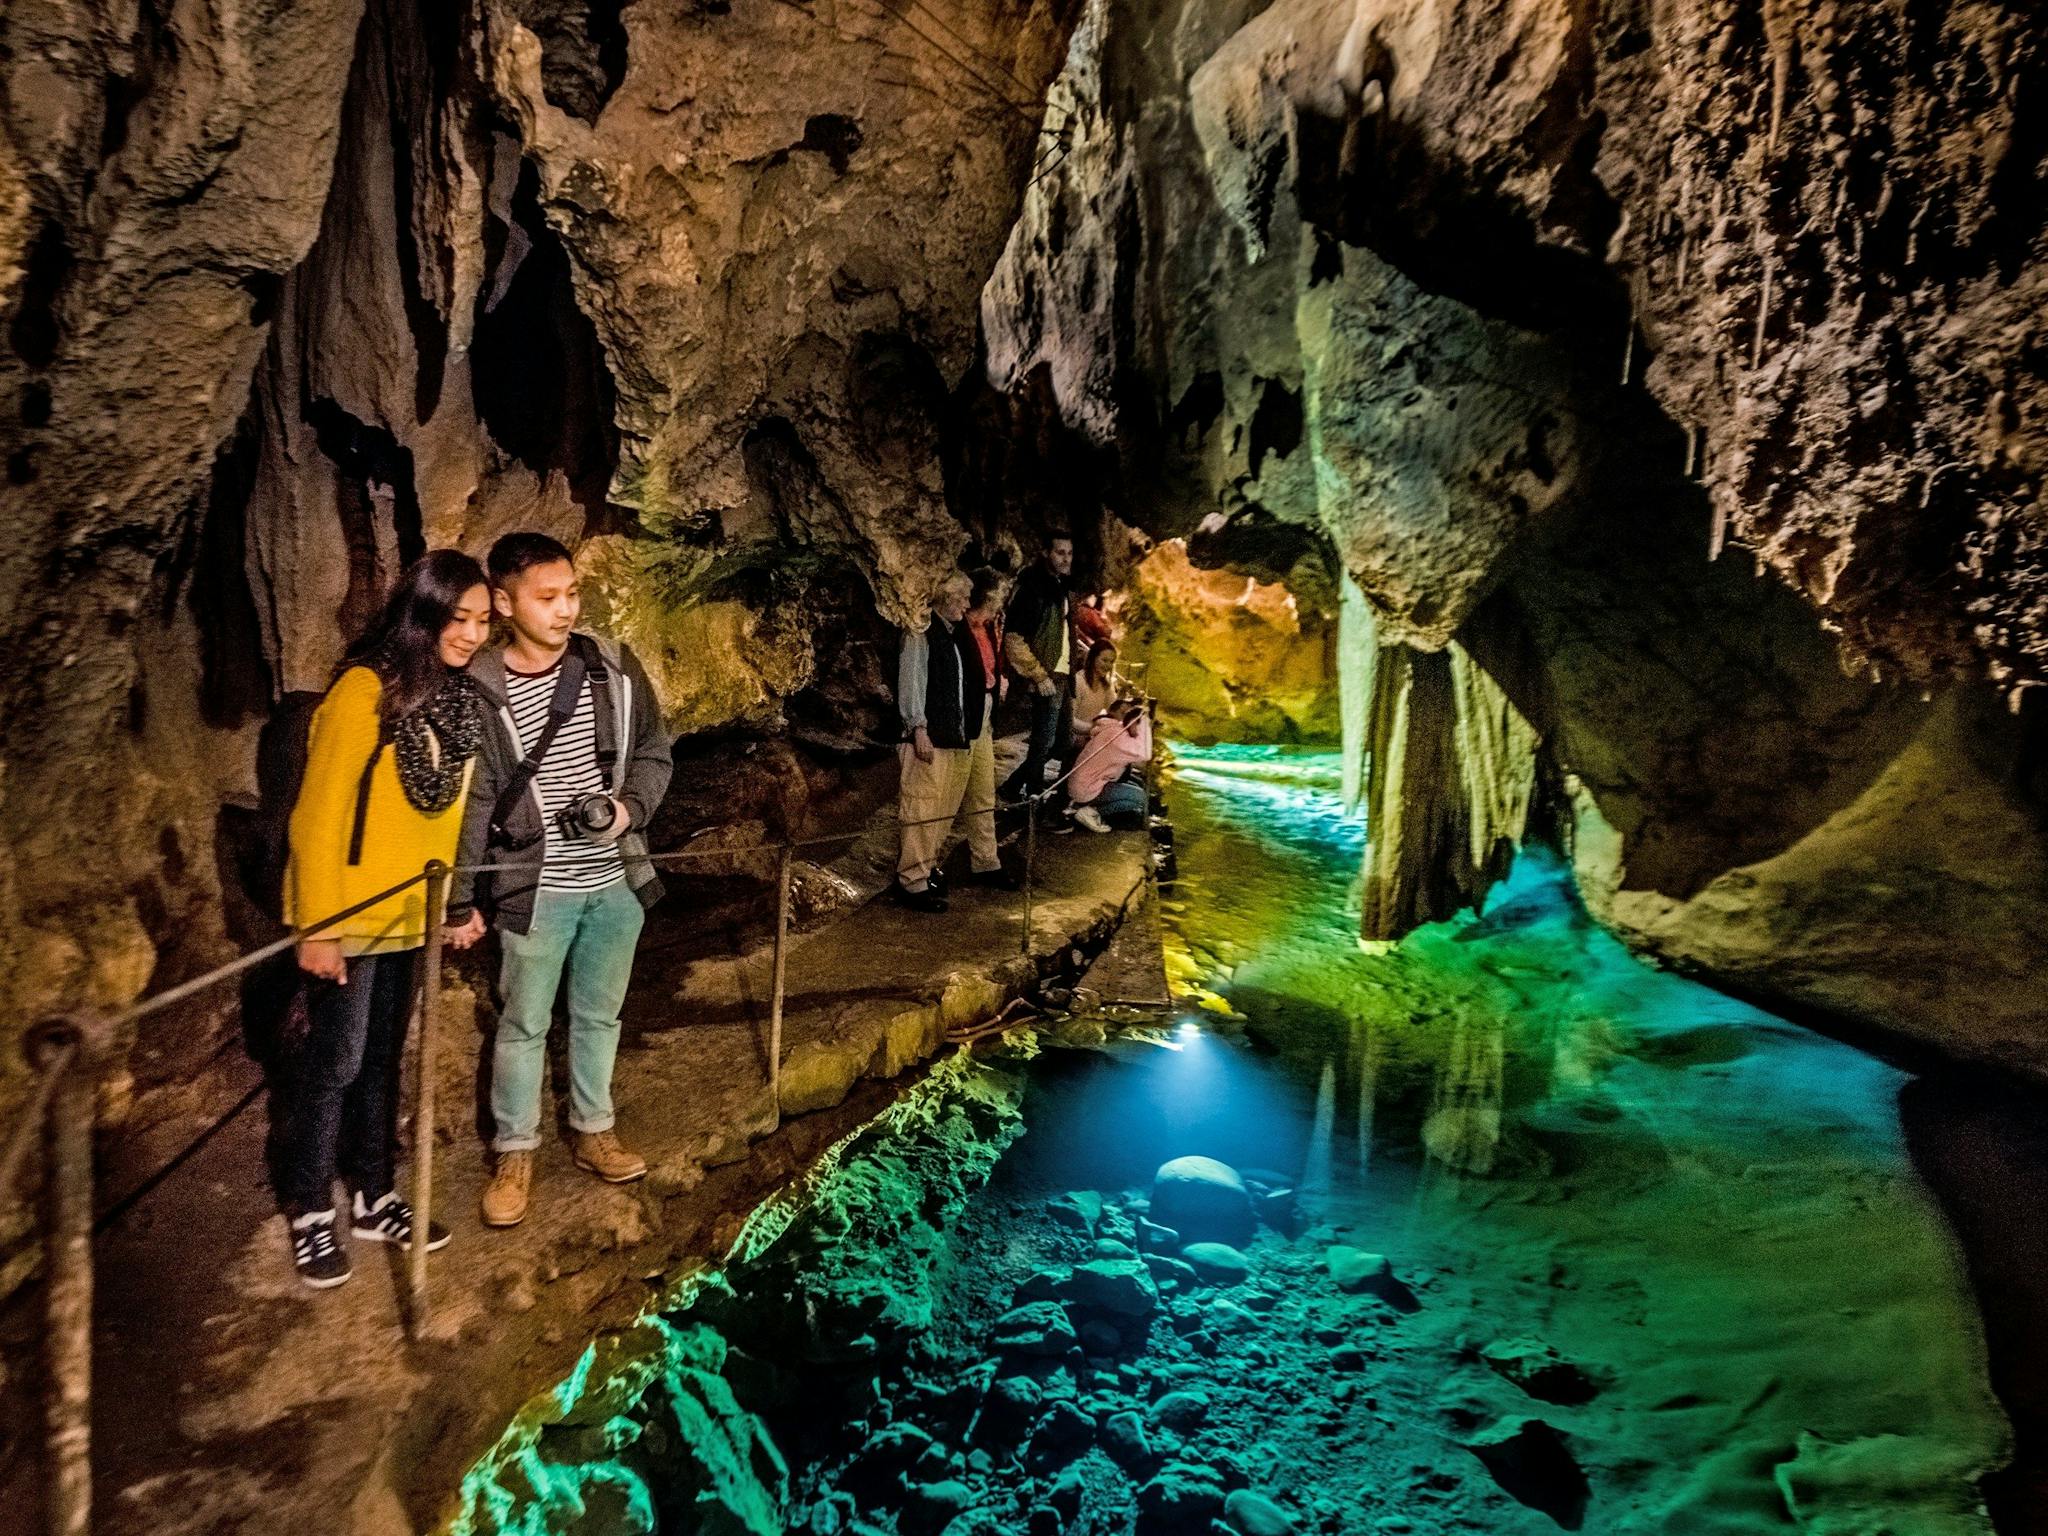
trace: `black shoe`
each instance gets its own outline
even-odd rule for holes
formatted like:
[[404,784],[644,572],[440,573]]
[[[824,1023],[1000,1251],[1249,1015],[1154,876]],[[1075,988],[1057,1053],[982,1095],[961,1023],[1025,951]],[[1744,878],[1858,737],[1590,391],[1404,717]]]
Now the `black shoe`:
[[[361,1193],[354,1195],[353,1235],[361,1239],[394,1243],[407,1248],[411,1246],[413,1215],[411,1207],[393,1193],[388,1193],[374,1206],[366,1206]],[[435,1221],[428,1224],[427,1251],[436,1252],[448,1245],[452,1234]]]
[[933,869],[927,877],[927,889],[943,897],[948,891],[949,883],[942,870]]
[[348,1257],[335,1238],[335,1211],[312,1213],[289,1221],[288,1230],[292,1243],[294,1265],[301,1280],[311,1288],[322,1289],[338,1286],[351,1278],[352,1268]]
[[1021,889],[1022,882],[1019,874],[1005,867],[990,871],[975,871],[969,875],[967,883],[974,886],[1005,891],[1017,891]]
[[942,913],[948,911],[949,905],[943,894],[927,885],[926,890],[912,891],[898,883],[893,888],[896,899],[902,904],[914,910],[929,913]]

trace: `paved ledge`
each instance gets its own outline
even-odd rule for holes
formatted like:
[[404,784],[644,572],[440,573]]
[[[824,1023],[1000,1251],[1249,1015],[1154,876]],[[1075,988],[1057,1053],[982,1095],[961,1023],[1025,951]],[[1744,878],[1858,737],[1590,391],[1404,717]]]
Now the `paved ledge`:
[[[475,1216],[485,1165],[472,1121],[489,1022],[477,988],[460,982],[448,989],[435,1204],[456,1239],[435,1261],[430,1338],[410,1344],[401,1332],[402,1255],[356,1243],[354,1281],[332,1293],[307,1293],[291,1273],[263,1171],[266,1107],[260,1097],[123,1216],[101,1240],[95,1462],[98,1531],[173,1536],[272,1528],[376,1534],[421,1531],[443,1514],[464,1470],[530,1396],[563,1376],[592,1335],[630,1322],[672,1277],[724,1249],[750,1209],[894,1096],[893,1080],[938,1052],[948,1027],[989,1017],[1038,976],[1102,948],[1142,888],[1148,843],[1140,834],[1043,838],[1029,952],[1022,942],[1020,895],[963,890],[943,917],[871,901],[796,936],[788,958],[783,1119],[778,1128],[767,1081],[768,953],[763,944],[736,960],[682,962],[652,921],[616,1075],[622,1129],[651,1164],[644,1184],[607,1187],[574,1170],[557,1135],[538,1157],[532,1215],[517,1230],[487,1232]],[[33,1441],[0,1462],[0,1508],[32,1513],[39,1479]],[[836,861],[833,872],[857,895],[873,890],[883,861],[872,839]],[[229,1067],[256,1084],[253,1064]]]

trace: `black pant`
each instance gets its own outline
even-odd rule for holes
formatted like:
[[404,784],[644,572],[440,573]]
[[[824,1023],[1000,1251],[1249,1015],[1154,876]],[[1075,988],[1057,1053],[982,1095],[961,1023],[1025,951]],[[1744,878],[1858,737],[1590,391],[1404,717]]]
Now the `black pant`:
[[420,951],[415,950],[349,958],[344,985],[309,980],[310,1031],[298,1055],[278,1170],[280,1201],[288,1217],[333,1208],[333,1182],[337,1171],[371,1204],[394,1188],[400,1073]]

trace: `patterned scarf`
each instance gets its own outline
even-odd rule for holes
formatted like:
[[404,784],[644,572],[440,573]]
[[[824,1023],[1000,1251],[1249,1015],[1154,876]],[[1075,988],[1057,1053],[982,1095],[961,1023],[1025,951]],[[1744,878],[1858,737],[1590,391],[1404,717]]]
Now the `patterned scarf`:
[[480,745],[484,718],[480,696],[467,672],[451,672],[427,702],[392,725],[391,732],[397,772],[408,803],[423,814],[437,814],[452,805],[463,789],[466,766]]

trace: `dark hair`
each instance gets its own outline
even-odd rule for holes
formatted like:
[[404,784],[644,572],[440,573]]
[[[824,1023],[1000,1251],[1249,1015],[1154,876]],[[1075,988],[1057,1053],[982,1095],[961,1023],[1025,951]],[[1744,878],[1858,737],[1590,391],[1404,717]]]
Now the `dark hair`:
[[487,556],[490,584],[502,588],[512,579],[537,566],[558,562],[574,563],[571,553],[559,540],[538,532],[522,531],[505,535],[494,542]]
[[971,573],[972,588],[970,596],[970,608],[979,608],[1002,588],[1005,577],[993,568],[983,567]]
[[486,584],[485,571],[474,558],[456,549],[431,550],[401,575],[378,619],[349,647],[340,670],[359,665],[373,669],[383,685],[381,710],[386,720],[399,720],[427,702],[439,687],[448,670],[439,652],[441,632],[452,622],[462,598],[474,587]]
[[1061,540],[1072,544],[1074,540],[1070,531],[1063,527],[1052,527],[1045,532],[1044,547],[1049,552],[1051,545]]
[[1094,679],[1094,663],[1103,653],[1114,653],[1118,649],[1113,642],[1104,640],[1095,642],[1089,649],[1083,665],[1083,673],[1092,683]]

